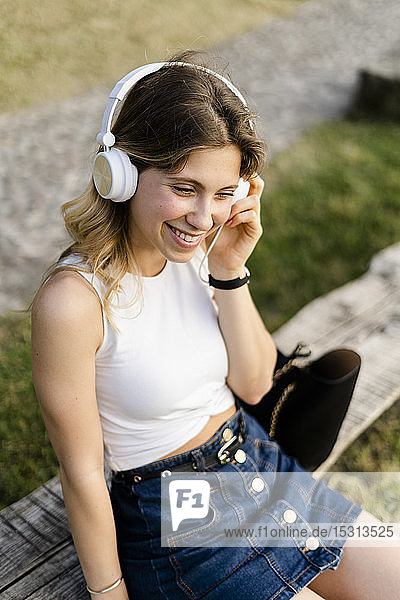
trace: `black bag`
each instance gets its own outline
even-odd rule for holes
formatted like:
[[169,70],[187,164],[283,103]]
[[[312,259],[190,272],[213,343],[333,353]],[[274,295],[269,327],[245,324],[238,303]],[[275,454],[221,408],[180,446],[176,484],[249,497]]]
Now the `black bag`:
[[247,412],[255,417],[273,439],[278,442],[287,455],[295,457],[304,468],[311,471],[316,469],[329,455],[336,441],[353,393],[360,368],[361,358],[355,351],[343,348],[332,350],[321,357],[302,366],[295,366],[294,361],[299,358],[312,354],[303,344],[299,344],[289,357],[279,352],[272,388],[257,405],[250,405],[240,401]]

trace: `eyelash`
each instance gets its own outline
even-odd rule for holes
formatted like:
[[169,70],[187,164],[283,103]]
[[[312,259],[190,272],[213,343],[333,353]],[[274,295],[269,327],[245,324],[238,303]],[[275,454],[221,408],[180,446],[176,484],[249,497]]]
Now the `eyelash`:
[[181,194],[187,195],[193,192],[193,190],[191,189],[186,188],[182,188],[178,186],[172,186],[174,190]]
[[[183,195],[187,195],[191,194],[194,190],[177,186],[172,186],[174,190]],[[231,198],[232,198],[234,194],[233,192],[231,193],[224,193],[216,194],[224,198],[230,197]]]

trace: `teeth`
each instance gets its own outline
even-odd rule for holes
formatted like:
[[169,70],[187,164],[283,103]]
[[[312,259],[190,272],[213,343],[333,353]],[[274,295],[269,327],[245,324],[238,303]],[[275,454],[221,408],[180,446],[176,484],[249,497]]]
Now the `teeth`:
[[190,242],[195,242],[198,236],[193,236],[180,232],[171,226],[170,226],[175,235],[176,235],[185,241]]

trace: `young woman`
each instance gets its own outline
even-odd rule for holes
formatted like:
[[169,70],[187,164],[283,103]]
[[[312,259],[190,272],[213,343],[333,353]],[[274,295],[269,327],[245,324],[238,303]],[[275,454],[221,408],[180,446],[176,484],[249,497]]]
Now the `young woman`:
[[[91,597],[123,600],[225,598],[234,591],[239,598],[287,599],[295,596],[345,600],[394,598],[399,560],[393,550],[329,547],[313,536],[301,547],[265,547],[259,543],[235,547],[178,547],[177,536],[169,536],[169,546],[160,543],[160,508],[161,478],[177,472],[215,474],[205,532],[218,511],[220,519],[230,518],[230,511],[245,512],[249,503],[263,515],[272,515],[280,524],[330,520],[341,523],[375,519],[304,472],[301,485],[290,485],[295,474],[303,473],[296,460],[287,457],[250,415],[236,405],[236,397],[255,405],[269,389],[276,358],[275,346],[251,299],[245,265],[261,235],[260,210],[264,145],[255,132],[254,119],[238,90],[218,74],[194,63],[192,55],[185,54],[168,63],[148,66],[124,78],[113,91],[104,116],[92,181],[82,197],[63,206],[64,223],[74,242],[45,275],[32,305],[32,362],[34,384],[49,435],[60,464],[60,475],[71,531]],[[243,484],[225,504],[220,489],[221,476],[239,475]],[[283,498],[266,475],[287,472],[289,484]],[[237,200],[239,177],[249,180],[249,191]],[[104,476],[104,456],[113,473],[110,492]],[[210,281],[199,278],[200,269],[209,269]],[[113,125],[113,113],[121,100],[123,105]],[[206,258],[204,254],[218,231],[218,237]]]

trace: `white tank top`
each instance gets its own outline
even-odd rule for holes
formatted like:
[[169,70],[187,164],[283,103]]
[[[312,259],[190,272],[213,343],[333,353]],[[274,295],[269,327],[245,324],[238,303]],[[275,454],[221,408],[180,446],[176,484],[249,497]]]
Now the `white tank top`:
[[[163,270],[156,277],[142,277],[143,303],[140,313],[137,304],[130,308],[112,309],[112,315],[120,333],[113,329],[103,310],[103,341],[95,356],[96,395],[103,434],[105,459],[112,470],[124,470],[150,463],[175,450],[199,433],[210,417],[227,409],[234,404],[234,397],[226,382],[228,363],[226,348],[218,325],[217,308],[211,297],[210,287],[199,279],[198,268],[204,252],[199,248],[192,260],[186,263],[167,262]],[[73,254],[63,259],[62,264],[84,268],[87,272],[79,271],[93,286],[102,302],[105,286],[90,270],[79,255]],[[131,297],[137,285],[137,277],[128,272],[121,281],[123,289],[118,293],[118,307],[123,306]]]

